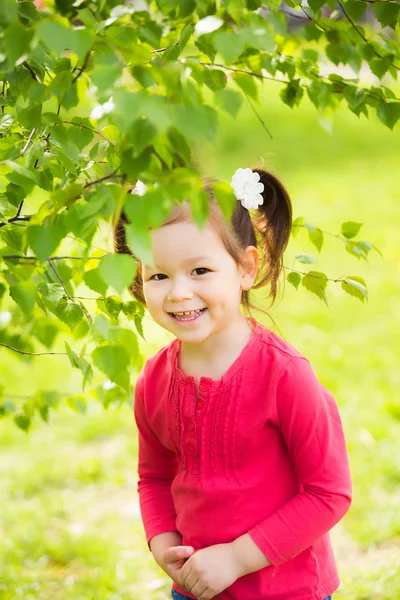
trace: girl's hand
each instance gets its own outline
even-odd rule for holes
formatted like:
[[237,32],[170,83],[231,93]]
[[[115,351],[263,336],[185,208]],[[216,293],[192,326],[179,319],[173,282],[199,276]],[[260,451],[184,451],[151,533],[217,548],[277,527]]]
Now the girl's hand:
[[207,548],[196,551],[186,562],[180,571],[177,583],[191,593],[199,598],[197,600],[209,600],[224,590],[236,581],[243,574],[232,544],[226,543],[211,546]]
[[158,562],[160,566],[170,577],[174,581],[181,586],[179,578],[180,572],[187,559],[194,553],[194,548],[190,546],[174,546],[165,550],[162,554]]

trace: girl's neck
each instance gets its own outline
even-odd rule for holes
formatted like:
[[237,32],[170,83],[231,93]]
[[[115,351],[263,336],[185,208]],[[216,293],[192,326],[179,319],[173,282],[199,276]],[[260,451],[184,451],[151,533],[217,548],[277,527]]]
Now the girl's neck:
[[216,333],[202,342],[197,344],[181,343],[180,362],[180,369],[187,375],[192,375],[197,379],[202,376],[206,376],[216,379],[220,379],[233,363],[240,355],[252,336],[253,328],[250,322],[240,313],[238,320],[234,322],[229,326]]

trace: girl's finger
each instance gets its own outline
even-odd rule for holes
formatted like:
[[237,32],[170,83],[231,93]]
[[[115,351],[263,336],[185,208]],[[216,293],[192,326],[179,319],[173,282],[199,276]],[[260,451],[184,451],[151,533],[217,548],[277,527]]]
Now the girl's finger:
[[172,547],[167,549],[164,554],[164,558],[166,562],[172,562],[181,559],[188,558],[192,554],[194,550],[192,547],[182,546]]

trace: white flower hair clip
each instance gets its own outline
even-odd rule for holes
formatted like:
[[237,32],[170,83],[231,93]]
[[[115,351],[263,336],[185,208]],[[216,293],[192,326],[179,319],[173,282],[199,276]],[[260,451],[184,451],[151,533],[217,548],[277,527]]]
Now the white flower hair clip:
[[249,210],[252,208],[256,209],[260,205],[262,205],[264,200],[261,194],[264,190],[264,184],[259,182],[260,178],[259,173],[253,171],[249,168],[238,168],[232,177],[231,183],[236,199],[241,201],[242,206]]

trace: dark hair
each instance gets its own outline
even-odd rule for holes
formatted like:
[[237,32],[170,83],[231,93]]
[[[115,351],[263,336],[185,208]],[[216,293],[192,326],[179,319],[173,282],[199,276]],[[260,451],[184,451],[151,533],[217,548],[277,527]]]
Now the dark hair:
[[[226,248],[237,264],[241,263],[241,253],[247,246],[252,245],[261,250],[258,275],[252,289],[256,289],[269,285],[269,295],[272,304],[276,297],[278,289],[278,282],[283,266],[283,254],[289,239],[292,223],[292,209],[289,194],[279,179],[272,174],[262,169],[255,168],[252,172],[257,172],[260,176],[260,182],[264,184],[264,190],[262,194],[264,201],[252,214],[237,200],[229,222],[226,222],[212,190],[212,180],[204,178],[204,189],[208,194],[210,201],[210,210],[209,215],[210,223],[217,229]],[[114,248],[117,253],[127,253],[133,255],[126,241],[124,224],[129,222],[123,211],[114,228]],[[174,207],[169,217],[163,226],[176,222],[190,220],[190,207],[188,202]],[[139,269],[136,276],[129,289],[135,299],[144,304],[143,283]],[[248,312],[251,306],[249,295],[250,290],[242,291],[242,304]]]

